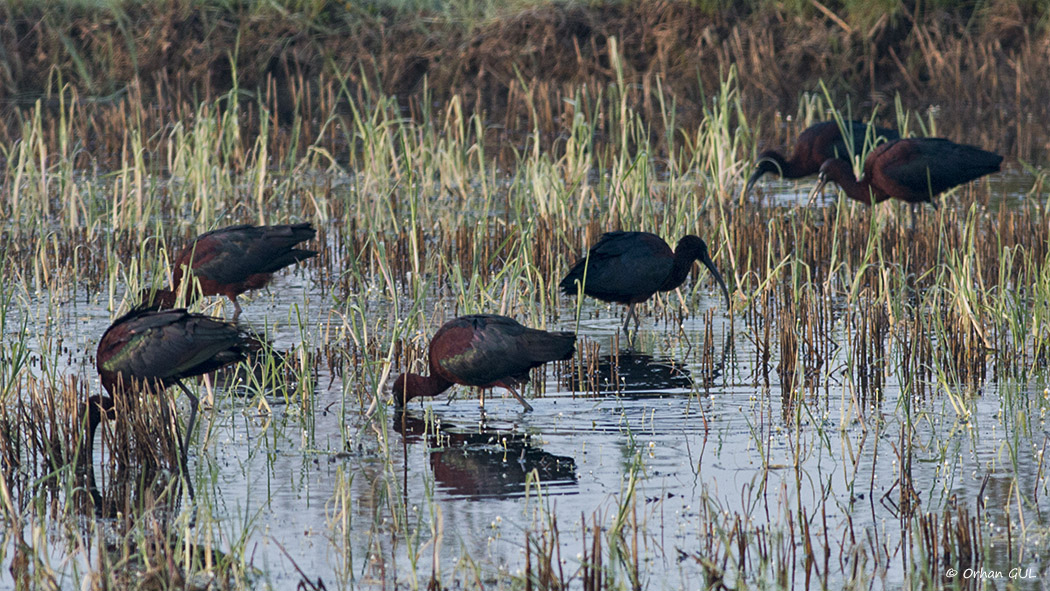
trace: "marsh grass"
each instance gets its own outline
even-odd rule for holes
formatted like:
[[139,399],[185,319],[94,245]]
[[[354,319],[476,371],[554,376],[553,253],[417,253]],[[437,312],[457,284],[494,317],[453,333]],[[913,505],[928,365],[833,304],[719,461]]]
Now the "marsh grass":
[[[208,456],[234,427],[218,424],[199,434],[202,453],[192,477],[205,482],[194,523],[181,497],[171,429],[175,417],[166,397],[137,400],[100,430],[99,498],[85,497],[67,458],[78,446],[77,404],[98,389],[91,356],[98,334],[69,340],[65,332],[82,314],[115,317],[142,288],[168,283],[172,253],[201,231],[234,222],[314,221],[323,254],[287,274],[304,286],[301,300],[265,320],[267,342],[256,361],[219,383],[218,396],[266,426],[247,453],[275,471],[279,446],[303,450],[303,464],[329,453],[338,460],[326,534],[339,550],[335,575],[340,584],[380,585],[406,576],[416,585],[481,587],[502,575],[481,562],[440,560],[454,540],[432,478],[409,493],[408,443],[389,427],[394,418],[387,386],[397,372],[426,370],[426,343],[439,325],[459,314],[497,311],[536,327],[563,328],[624,313],[621,307],[564,299],[556,281],[604,230],[645,228],[673,241],[689,232],[705,237],[733,292],[733,319],[703,303],[713,286],[699,270],[682,289],[655,297],[643,306],[643,349],[679,348],[693,322],[703,337],[688,346],[693,371],[689,400],[705,413],[718,392],[745,384],[759,413],[746,423],[758,469],[742,495],[745,511],[701,486],[690,521],[703,545],[673,550],[712,586],[867,585],[871,566],[929,575],[929,557],[984,551],[988,524],[969,504],[931,518],[929,497],[944,498],[948,486],[916,478],[916,461],[955,457],[923,435],[922,424],[952,432],[978,414],[979,390],[994,381],[1039,379],[1050,357],[1050,229],[1042,202],[1028,196],[990,205],[988,180],[959,190],[909,228],[903,206],[891,202],[872,209],[840,200],[812,209],[738,202],[760,127],[747,119],[736,71],[703,101],[703,124],[682,128],[674,99],[655,82],[649,90],[666,131],[654,146],[654,130],[631,100],[625,65],[618,56],[609,63],[617,84],[574,89],[571,100],[547,103],[536,81],[518,81],[528,121],[513,142],[494,142],[491,122],[456,99],[406,116],[399,101],[354,88],[348,75],[320,80],[324,102],[301,95],[290,125],[269,95],[149,106],[138,94],[87,114],[74,88],[59,86],[55,104],[26,107],[19,139],[4,141],[0,210],[9,221],[0,229],[1,443],[8,526],[4,548],[30,583],[49,585],[59,569],[24,531],[69,527],[77,514],[123,512],[116,543],[83,570],[133,563],[138,578],[110,582],[146,588],[156,578],[178,582],[203,577],[217,587],[254,583],[250,541],[259,528],[256,514],[226,521],[217,503],[221,481]],[[538,482],[531,488],[529,525],[519,526],[525,569],[513,584],[529,588],[636,589],[653,582],[652,563],[672,549],[656,539],[658,501],[639,497],[651,458],[642,438],[656,431],[625,422],[624,480],[605,506],[569,525]],[[583,337],[576,360],[536,370],[528,395],[541,398],[550,382],[582,394],[577,403],[603,404],[602,381],[620,383],[615,370],[597,372],[603,356],[618,357],[622,344],[613,337],[608,345]],[[844,462],[851,499],[836,499],[825,481],[805,506],[788,493],[810,490],[805,466],[826,454]],[[1025,464],[1036,432],[1010,419],[1012,464]],[[1044,477],[996,512],[1012,525],[1046,485]],[[716,457],[728,427],[704,414],[703,458]],[[838,504],[891,516],[891,525],[854,525],[854,511],[829,522]],[[798,122],[829,118],[827,94],[804,100]],[[998,389],[1012,418],[1046,404]],[[339,442],[321,440],[317,425],[326,412],[339,416]],[[881,116],[933,130],[937,119],[900,110]],[[317,391],[338,390],[338,405],[319,407]],[[900,553],[888,547],[886,528],[907,539]],[[875,493],[875,465],[893,487]],[[572,560],[565,535],[582,544],[581,559]],[[561,122],[553,149],[546,138],[553,120]],[[953,410],[946,418],[930,408],[936,403]],[[214,298],[198,306],[221,314]]]

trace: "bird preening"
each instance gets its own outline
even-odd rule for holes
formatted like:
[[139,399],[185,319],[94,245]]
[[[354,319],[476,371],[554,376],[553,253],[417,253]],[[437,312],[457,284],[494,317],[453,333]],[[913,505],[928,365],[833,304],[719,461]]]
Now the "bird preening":
[[626,304],[628,308],[623,327],[626,334],[632,315],[637,323],[636,304],[646,301],[656,293],[674,290],[684,282],[692,268],[693,261],[698,260],[709,270],[723,293],[727,308],[731,308],[731,301],[723,278],[712,260],[706,243],[698,237],[689,234],[680,239],[673,251],[663,239],[651,232],[605,232],[586,255],[575,263],[559,284],[564,294],[574,296],[582,289],[584,294],[606,302]]
[[310,223],[299,224],[264,226],[238,225],[217,229],[201,235],[179,252],[175,259],[171,287],[142,293],[140,299],[153,309],[173,308],[176,304],[178,294],[185,289],[187,306],[196,296],[198,291],[182,279],[189,273],[198,281],[201,295],[226,295],[234,304],[234,320],[242,313],[237,297],[249,290],[262,288],[271,281],[274,272],[317,255],[318,251],[294,248],[300,243],[313,239],[317,233]]
[[495,387],[505,388],[514,395],[527,412],[533,408],[517,391],[517,387],[529,381],[529,371],[548,362],[570,359],[575,351],[576,334],[569,332],[551,332],[529,328],[506,316],[482,314],[458,317],[445,323],[433,336],[429,345],[429,376],[407,373],[398,376],[394,384],[394,400],[399,407],[416,397],[433,397],[447,390],[454,384],[473,386],[482,390]]

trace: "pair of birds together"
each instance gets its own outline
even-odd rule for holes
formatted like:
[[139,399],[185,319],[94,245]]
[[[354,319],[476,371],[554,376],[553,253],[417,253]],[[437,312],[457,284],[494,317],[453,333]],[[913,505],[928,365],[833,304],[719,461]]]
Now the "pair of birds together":
[[[766,173],[778,174],[783,178],[793,179],[819,174],[819,180],[810,200],[830,181],[839,185],[848,197],[869,205],[879,203],[892,197],[914,204],[928,202],[936,206],[932,197],[954,187],[1000,170],[1002,156],[973,146],[958,144],[942,138],[900,138],[896,130],[871,126],[858,121],[846,120],[842,124],[848,135],[844,136],[837,121],[820,122],[804,130],[797,139],[790,159],[773,150],[760,153],[755,171],[749,178],[742,194],[745,198],[757,180]],[[862,178],[856,179],[848,159],[851,154],[862,154],[866,145],[873,148],[865,159]]]
[[[277,270],[317,255],[317,251],[294,248],[300,243],[313,239],[317,233],[309,223],[265,226],[236,225],[202,234],[176,256],[172,274],[173,288],[140,293],[140,304],[112,323],[100,340],[96,354],[96,366],[108,397],[92,396],[87,402],[87,431],[81,456],[89,461],[95,431],[102,419],[113,419],[115,412],[114,396],[133,403],[135,393],[159,394],[176,384],[191,400],[191,412],[185,437],[178,440],[184,461],[197,412],[198,399],[181,381],[186,378],[207,374],[227,365],[243,360],[260,347],[258,341],[237,325],[218,318],[174,308],[180,291],[185,291],[185,303],[190,303],[199,295],[225,295],[234,302],[236,320],[242,311],[237,296],[247,291],[265,286]],[[197,280],[199,291],[182,279],[191,271]]]

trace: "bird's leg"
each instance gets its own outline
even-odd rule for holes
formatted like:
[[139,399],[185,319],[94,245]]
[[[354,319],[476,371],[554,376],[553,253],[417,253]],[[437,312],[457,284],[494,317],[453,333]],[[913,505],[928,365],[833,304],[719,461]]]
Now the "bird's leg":
[[236,322],[240,315],[242,311],[241,307],[238,300],[236,296],[231,299],[234,305],[234,310],[233,321]]
[[629,325],[631,317],[634,316],[636,323],[636,331],[640,324],[635,309],[636,303],[630,303],[628,309],[623,327],[624,334],[629,336]]
[[916,225],[916,218],[918,214],[918,208],[922,205],[918,203],[910,203],[910,231],[914,232]]
[[176,383],[191,401],[191,411],[186,433],[184,438],[180,438],[180,452],[181,458],[180,462],[183,473],[191,500],[194,496],[194,492],[188,468],[188,456],[189,442],[192,435],[193,428],[195,424],[199,401],[198,397],[188,390],[181,381],[177,379]]
[[532,406],[511,386],[505,386],[516,399],[521,403],[523,407],[526,412],[530,412],[534,410]]
[[188,450],[190,440],[195,423],[199,402],[199,398],[191,392],[180,380],[175,382],[191,401],[191,409],[190,418],[187,424],[187,431],[184,438],[184,449]]

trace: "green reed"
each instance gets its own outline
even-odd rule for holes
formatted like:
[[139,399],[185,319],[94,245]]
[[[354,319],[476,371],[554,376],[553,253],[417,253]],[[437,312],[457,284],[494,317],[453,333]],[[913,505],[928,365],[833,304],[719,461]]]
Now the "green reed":
[[[975,411],[974,389],[994,359],[1002,373],[1044,371],[1049,340],[1050,262],[1038,243],[1041,214],[1035,207],[996,215],[980,205],[923,212],[913,233],[896,203],[869,208],[841,202],[810,210],[738,202],[760,130],[744,116],[734,71],[704,99],[704,122],[694,130],[676,129],[676,104],[653,86],[666,136],[658,149],[649,127],[631,105],[619,57],[611,65],[619,81],[605,88],[576,90],[561,137],[552,148],[543,138],[538,105],[532,104],[534,123],[512,147],[512,167],[501,169],[485,116],[467,115],[459,98],[407,117],[393,98],[377,96],[362,102],[347,82],[337,86],[339,108],[322,114],[322,131],[307,131],[308,121],[279,126],[265,100],[241,100],[237,92],[195,107],[160,133],[132,124],[111,170],[82,166],[76,93],[62,89],[56,119],[39,104],[27,110],[20,142],[1,146],[4,164],[0,209],[14,223],[4,226],[0,295],[5,404],[17,389],[33,359],[51,386],[62,383],[61,322],[49,318],[85,284],[101,286],[99,298],[114,317],[145,287],[168,284],[172,254],[195,234],[230,223],[310,220],[328,233],[332,261],[305,264],[311,278],[321,277],[332,308],[314,323],[308,298],[271,323],[301,343],[279,362],[272,351],[234,387],[253,396],[244,406],[266,409],[281,384],[297,384],[283,395],[286,409],[251,453],[271,454],[290,440],[311,454],[350,454],[361,443],[369,460],[339,466],[328,534],[341,539],[340,576],[352,584],[366,560],[349,540],[355,528],[366,529],[381,563],[392,568],[392,545],[404,550],[412,582],[425,585],[440,543],[450,544],[432,478],[414,504],[398,493],[402,483],[388,385],[401,370],[424,371],[427,341],[441,323],[458,314],[498,311],[538,327],[566,327],[581,307],[558,294],[557,281],[603,230],[653,230],[672,243],[688,232],[706,238],[734,293],[738,326],[770,356],[753,360],[756,385],[764,372],[779,375],[786,410],[775,422],[787,432],[788,451],[778,459],[770,446],[772,418],[748,420],[761,470],[747,496],[751,506],[772,511],[776,527],[728,511],[707,495],[695,526],[706,530],[704,553],[684,557],[699,563],[709,580],[774,586],[802,580],[799,555],[818,550],[794,545],[794,539],[813,539],[814,510],[793,500],[781,510],[768,498],[770,472],[793,469],[796,490],[810,477],[800,466],[856,445],[844,477],[856,491],[871,477],[860,460],[885,420],[912,433],[893,443],[901,458],[950,456],[920,429],[940,411],[947,411],[934,436],[961,428]],[[173,537],[158,536],[156,522],[128,522],[119,546],[141,563],[178,563],[186,573],[214,569],[237,583],[252,580],[249,540],[257,531],[257,512],[229,522],[208,513],[219,495],[212,494],[195,526],[173,520]],[[628,424],[628,479],[599,524],[600,578],[607,589],[645,587],[646,511],[636,488],[644,474],[644,457]],[[316,369],[325,365],[340,378],[340,443],[317,440]],[[658,315],[695,314],[695,295],[711,288],[705,278],[645,305]],[[1015,419],[1026,401],[1004,392],[1009,418],[1008,461],[1017,465],[1031,436]],[[824,95],[813,95],[797,118],[798,122],[859,115],[833,110]],[[927,372],[938,408],[921,400],[909,373]],[[882,446],[878,466],[906,484],[908,471]],[[451,568],[481,588],[488,566],[464,562]],[[882,409],[886,376],[898,377],[907,394]],[[897,110],[901,128],[934,130],[936,121]],[[534,522],[537,543],[553,548],[554,519]],[[26,295],[46,290],[54,295],[45,312],[35,311]],[[841,427],[824,424],[833,400],[842,401]],[[215,471],[201,463],[196,477],[219,487]],[[32,517],[44,525],[52,519],[38,497]],[[353,481],[369,482],[368,500],[353,497]],[[872,426],[865,437],[846,429],[854,420]],[[890,560],[873,554],[856,560],[885,567]],[[38,583],[53,575],[41,552]],[[901,511],[902,528],[916,527],[918,517]],[[832,524],[833,536],[850,536],[847,524]],[[769,390],[759,392],[760,407],[772,408]],[[946,484],[923,492],[943,499]],[[243,131],[257,117],[257,133]],[[610,305],[601,314],[623,313]]]

